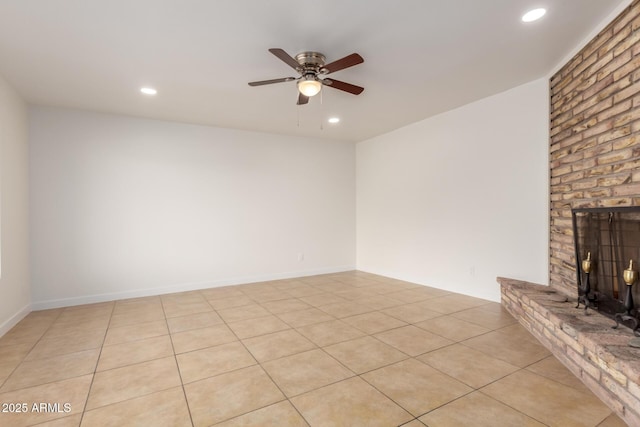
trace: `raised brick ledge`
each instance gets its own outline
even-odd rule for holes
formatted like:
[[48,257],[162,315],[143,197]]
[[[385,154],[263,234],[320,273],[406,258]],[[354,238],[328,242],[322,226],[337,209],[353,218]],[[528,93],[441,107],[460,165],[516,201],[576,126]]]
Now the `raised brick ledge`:
[[553,301],[552,297],[562,294],[553,288],[546,286],[518,280],[498,277],[501,287],[502,305],[594,393],[630,426],[640,426],[640,349],[629,347],[627,342],[634,337],[629,328],[621,327],[616,330],[610,327],[615,324],[611,319],[590,310],[588,315],[584,315],[584,310],[575,308],[575,299],[562,303]]

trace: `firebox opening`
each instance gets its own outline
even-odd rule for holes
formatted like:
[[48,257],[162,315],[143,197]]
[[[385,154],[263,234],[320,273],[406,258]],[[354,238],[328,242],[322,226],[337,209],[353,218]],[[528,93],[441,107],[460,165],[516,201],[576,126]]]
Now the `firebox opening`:
[[[584,208],[572,209],[572,213],[575,249],[577,289],[579,296],[584,293],[587,279],[590,289],[588,305],[590,300],[593,308],[613,319],[615,315],[626,311],[625,304],[627,298],[628,286],[623,279],[625,269],[627,269],[631,259],[634,266],[640,265],[640,207],[596,208]],[[640,283],[634,283],[631,287],[632,299],[640,304]],[[634,318],[638,319],[638,311],[636,307],[630,312]],[[628,327],[634,323],[624,322]]]

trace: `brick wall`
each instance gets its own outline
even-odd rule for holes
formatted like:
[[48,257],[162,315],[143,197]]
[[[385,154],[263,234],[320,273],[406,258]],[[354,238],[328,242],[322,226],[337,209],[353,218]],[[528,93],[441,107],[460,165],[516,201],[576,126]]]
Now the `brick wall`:
[[551,105],[550,112],[550,285],[571,294],[576,294],[574,249],[571,216],[571,207],[640,206],[640,0],[636,0],[559,71],[550,80]]

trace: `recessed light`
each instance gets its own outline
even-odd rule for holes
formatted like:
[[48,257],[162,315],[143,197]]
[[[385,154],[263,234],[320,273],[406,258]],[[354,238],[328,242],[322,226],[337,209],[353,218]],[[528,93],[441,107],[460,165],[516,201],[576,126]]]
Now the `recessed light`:
[[328,122],[334,124],[335,124],[340,122],[340,118],[336,117],[332,117],[328,119]]
[[147,95],[155,95],[157,94],[157,90],[153,88],[149,87],[144,87],[140,89],[140,92]]
[[522,21],[525,22],[532,22],[537,20],[543,17],[546,13],[546,9],[542,8],[538,8],[529,11],[522,16]]

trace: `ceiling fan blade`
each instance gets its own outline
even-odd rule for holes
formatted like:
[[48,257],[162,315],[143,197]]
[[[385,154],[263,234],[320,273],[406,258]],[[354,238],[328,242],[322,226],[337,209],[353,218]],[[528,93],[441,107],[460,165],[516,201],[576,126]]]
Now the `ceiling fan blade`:
[[296,78],[294,77],[285,77],[287,78],[283,78],[268,80],[252,82],[248,82],[249,86],[256,86],[272,84],[277,83],[286,82],[296,80]]
[[364,91],[363,87],[358,86],[344,82],[338,80],[325,78],[322,81],[323,84],[333,88],[337,89],[356,95],[358,95]]
[[323,69],[325,69],[327,74],[341,70],[364,62],[364,60],[357,52],[352,54],[324,66]]
[[297,100],[297,105],[303,105],[308,103],[309,99],[310,98],[306,96],[301,93],[299,93],[298,102]]
[[300,65],[297,61],[282,49],[278,48],[272,48],[268,50],[270,52],[277,57],[294,69],[299,69]]

